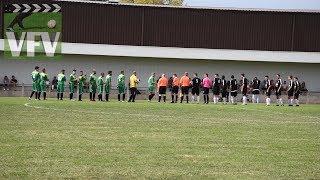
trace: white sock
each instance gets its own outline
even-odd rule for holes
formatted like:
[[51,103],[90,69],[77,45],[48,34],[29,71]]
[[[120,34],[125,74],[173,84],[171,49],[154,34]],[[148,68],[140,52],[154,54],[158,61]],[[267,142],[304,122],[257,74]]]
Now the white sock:
[[295,99],[295,104],[298,105],[299,105],[299,100],[297,99]]
[[223,98],[223,103],[226,104],[226,98]]
[[259,95],[257,95],[256,98],[256,103],[259,103]]
[[267,105],[270,105],[271,104],[271,100],[272,99],[268,98],[266,100]]
[[197,96],[197,101],[199,104],[200,100],[200,96]]
[[230,98],[230,101],[233,105],[234,103],[234,97],[232,95]]
[[283,101],[281,97],[279,100],[279,104],[282,105],[283,105]]
[[243,96],[243,104],[247,104],[247,97],[245,96]]
[[290,99],[290,104],[293,105],[294,99]]
[[215,95],[213,98],[214,104],[218,103],[217,102],[217,99]]
[[253,94],[252,97],[252,103],[255,103],[256,101],[256,95]]

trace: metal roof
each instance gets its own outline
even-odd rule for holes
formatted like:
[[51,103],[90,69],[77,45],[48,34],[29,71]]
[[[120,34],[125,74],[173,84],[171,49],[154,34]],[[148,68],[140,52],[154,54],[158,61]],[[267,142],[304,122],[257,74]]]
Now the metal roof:
[[91,0],[56,0],[54,1],[73,2],[85,3],[102,4],[111,4],[116,5],[135,6],[155,7],[164,8],[173,8],[192,9],[199,9],[216,10],[235,11],[243,11],[262,12],[279,12],[298,13],[320,13],[320,9],[277,9],[257,8],[246,8],[226,7],[215,7],[195,6],[179,6],[163,5],[143,4],[123,3],[117,3],[105,1],[95,0],[89,1]]

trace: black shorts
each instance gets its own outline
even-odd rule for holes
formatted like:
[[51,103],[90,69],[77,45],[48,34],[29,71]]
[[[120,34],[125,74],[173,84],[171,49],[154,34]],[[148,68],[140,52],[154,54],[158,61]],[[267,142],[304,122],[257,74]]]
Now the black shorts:
[[260,90],[256,89],[255,88],[252,92],[252,94],[256,95],[260,94]]
[[209,94],[209,88],[204,87],[203,90],[204,93],[202,94],[207,95]]
[[184,95],[188,95],[189,93],[189,87],[184,86],[182,87],[181,88],[181,93]]
[[218,87],[213,87],[213,94],[216,95],[220,95],[220,88]]
[[193,87],[192,89],[192,93],[191,91],[192,95],[196,95],[199,96],[200,94],[200,88],[198,87]]
[[228,91],[226,90],[222,90],[222,98],[226,98],[228,94]]
[[291,97],[295,94],[294,93],[293,90],[289,90],[288,92],[288,96]]
[[167,87],[165,86],[160,86],[159,89],[159,94],[163,95],[166,94]]
[[233,97],[236,97],[237,96],[237,92],[235,91],[236,92],[232,92],[229,94]]
[[172,94],[178,94],[179,90],[179,87],[177,86],[173,86],[172,88],[172,92],[171,90]]
[[300,93],[301,92],[295,92],[294,95],[294,99],[299,99]]
[[267,90],[266,92],[266,96],[270,97],[271,95],[271,90]]
[[247,87],[243,87],[242,95],[246,96],[247,94]]

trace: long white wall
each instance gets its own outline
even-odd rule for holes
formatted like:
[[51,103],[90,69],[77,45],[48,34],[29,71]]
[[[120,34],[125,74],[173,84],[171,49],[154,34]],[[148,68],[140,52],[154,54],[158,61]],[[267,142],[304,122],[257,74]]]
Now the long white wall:
[[248,78],[250,79],[256,76],[262,79],[266,74],[274,78],[275,74],[278,73],[282,74],[283,78],[291,74],[300,78],[301,81],[305,81],[309,90],[320,92],[320,64],[300,63],[286,63],[264,62],[227,61],[211,60],[199,60],[167,59],[128,57],[93,56],[79,55],[64,55],[62,60],[49,61],[47,60],[36,61],[16,60],[5,60],[0,53],[0,80],[2,81],[4,75],[15,75],[21,83],[31,84],[30,72],[33,71],[35,65],[46,68],[50,76],[50,79],[62,69],[66,69],[68,75],[73,68],[85,71],[88,76],[93,68],[94,68],[99,72],[111,70],[114,72],[113,84],[115,84],[115,78],[121,70],[125,70],[127,77],[133,70],[137,71],[140,78],[142,80],[140,86],[146,86],[146,82],[151,72],[155,72],[158,74],[165,73],[171,76],[173,72],[181,75],[184,71],[193,72],[197,72],[201,75],[206,72],[212,75],[215,73],[224,74],[229,78],[233,73],[238,79],[241,73],[246,73]]

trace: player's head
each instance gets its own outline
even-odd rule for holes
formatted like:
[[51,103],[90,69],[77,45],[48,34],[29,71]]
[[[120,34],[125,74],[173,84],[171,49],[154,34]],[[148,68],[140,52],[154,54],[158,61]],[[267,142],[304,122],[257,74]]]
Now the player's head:
[[208,77],[209,75],[210,74],[206,73],[205,72],[204,77]]
[[83,71],[80,71],[80,75],[83,75]]
[[185,72],[184,75],[187,76],[188,76],[188,72]]
[[296,77],[294,77],[294,80],[297,81],[299,79]]
[[74,74],[76,74],[76,70],[75,68],[72,72],[72,74],[76,75]]
[[133,71],[133,74],[136,75],[137,75],[136,71]]
[[112,71],[108,71],[108,75],[112,75]]
[[280,74],[276,74],[276,76],[279,80],[281,76],[280,75]]
[[119,73],[122,74],[124,75],[124,70],[123,70]]
[[65,74],[65,70],[63,68],[61,71],[62,74]]
[[219,74],[216,74],[214,75],[216,79],[217,78],[219,77]]
[[289,78],[287,79],[292,80],[293,76],[291,75],[287,77]]
[[38,71],[39,71],[39,66],[35,66],[35,70]]
[[94,69],[92,70],[93,74],[96,74],[96,70]]
[[225,75],[222,75],[222,79],[225,79]]
[[194,77],[197,77],[199,75],[196,73],[194,73]]
[[254,77],[254,80],[257,80],[257,77]]
[[245,74],[243,73],[242,72],[241,77],[245,77]]
[[165,73],[164,75],[163,73],[161,77],[166,77]]
[[268,77],[266,74],[265,79],[269,79],[269,75]]
[[175,73],[174,72],[173,77],[177,77],[177,74]]
[[231,75],[231,79],[234,79],[234,75]]
[[44,69],[43,67],[42,72],[45,73],[46,71],[45,67]]
[[101,72],[101,76],[103,77],[105,75],[104,72]]

